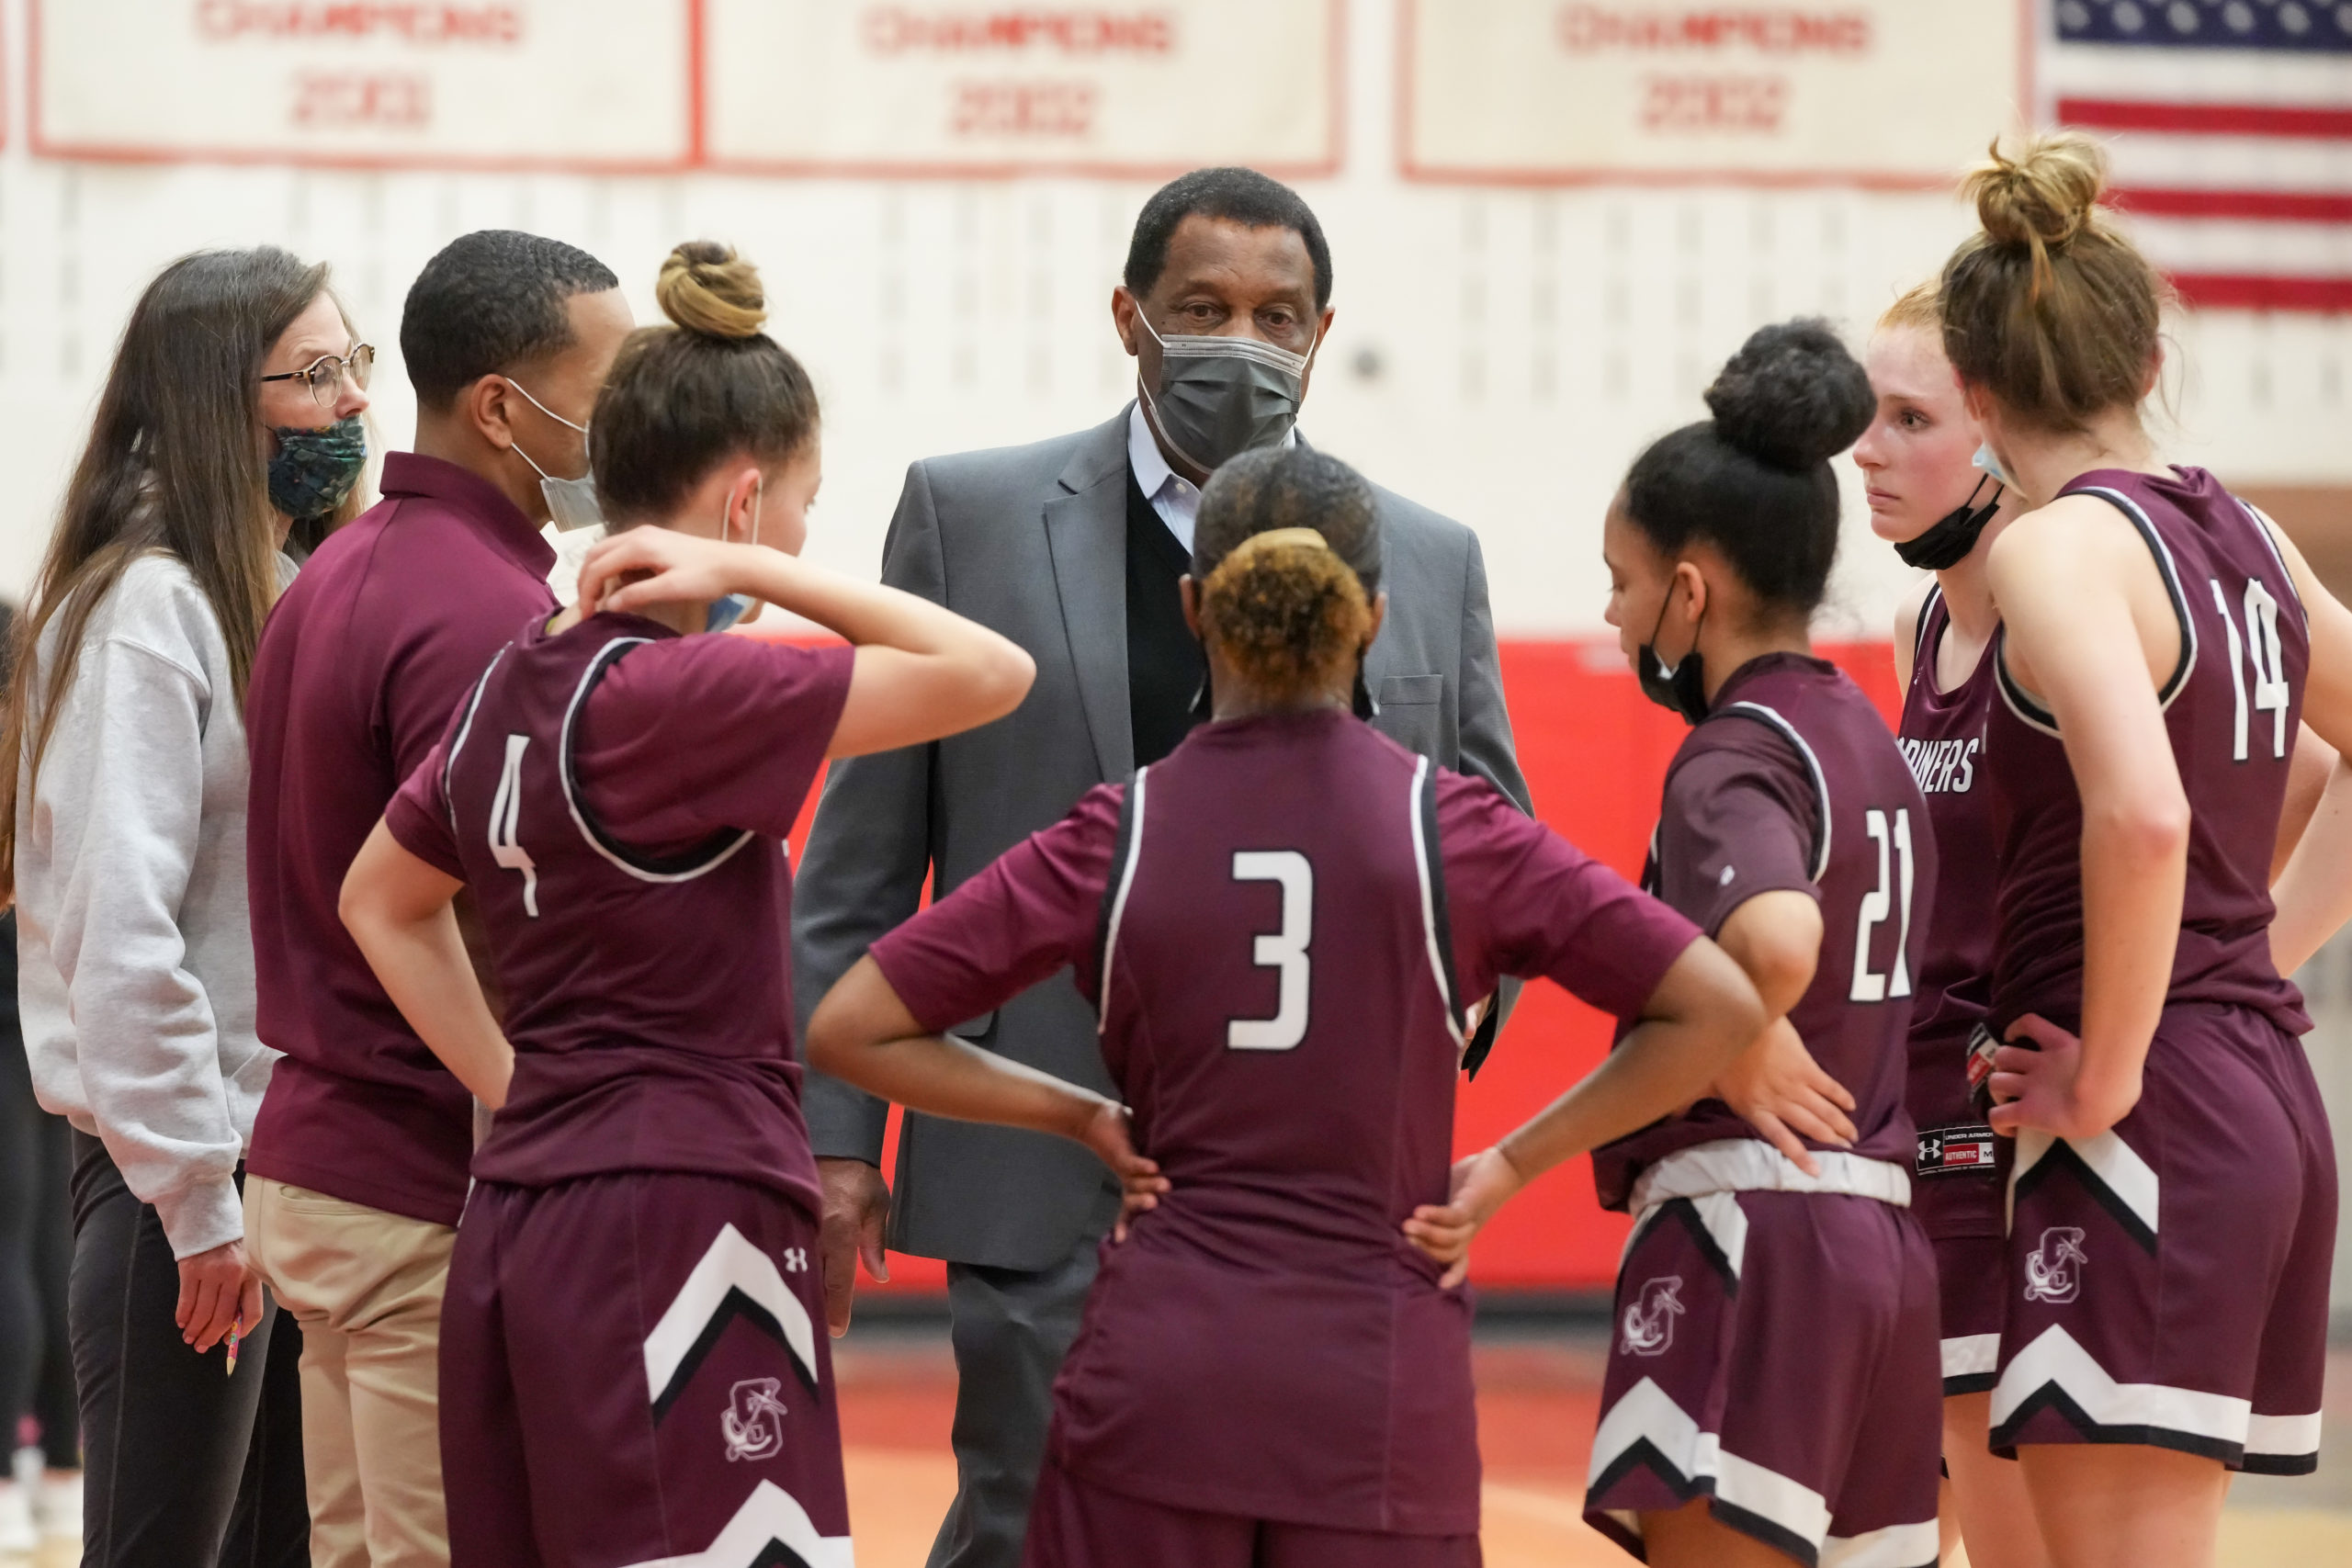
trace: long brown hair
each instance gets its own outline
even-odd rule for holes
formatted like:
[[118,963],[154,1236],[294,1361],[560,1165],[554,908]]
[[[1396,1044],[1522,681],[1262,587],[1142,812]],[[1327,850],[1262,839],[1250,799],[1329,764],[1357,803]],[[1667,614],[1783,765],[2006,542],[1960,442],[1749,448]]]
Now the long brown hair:
[[2109,165],[2100,145],[2076,132],[2032,138],[2014,158],[1993,146],[1988,161],[1968,175],[1962,190],[1978,211],[1982,231],[1958,247],[1940,276],[1941,329],[1946,354],[1963,381],[1987,389],[2007,412],[2041,431],[2076,434],[2109,409],[2137,409],[2159,359],[2163,316],[2172,292],[2147,260],[2100,210]]
[[[277,338],[327,289],[328,269],[272,247],[198,252],[172,263],[147,287],[131,312],[96,408],[91,435],[70,480],[53,536],[33,584],[28,607],[12,627],[7,701],[0,724],[0,899],[14,899],[18,784],[30,790],[63,695],[71,688],[91,617],[133,560],[150,552],[164,552],[183,563],[220,624],[241,711],[259,633],[277,593],[273,515],[260,446],[259,374]],[[53,657],[42,671],[36,651],[52,620],[57,624]]]

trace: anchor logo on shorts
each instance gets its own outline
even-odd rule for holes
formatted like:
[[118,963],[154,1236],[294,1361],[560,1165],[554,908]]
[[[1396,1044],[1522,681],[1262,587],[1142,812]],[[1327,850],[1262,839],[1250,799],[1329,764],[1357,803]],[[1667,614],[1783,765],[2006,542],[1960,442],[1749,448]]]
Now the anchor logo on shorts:
[[1647,1358],[1660,1355],[1672,1346],[1674,1319],[1687,1310],[1679,1298],[1683,1280],[1679,1276],[1656,1278],[1643,1284],[1635,1301],[1625,1308],[1622,1320],[1622,1349],[1627,1354]]
[[2025,1300],[2062,1304],[2075,1301],[2080,1291],[2080,1268],[2088,1262],[2083,1244],[2084,1231],[2080,1227],[2062,1226],[2044,1229],[2037,1250],[2026,1259]]
[[787,1410],[778,1396],[779,1379],[759,1378],[736,1382],[730,1391],[729,1408],[721,1414],[721,1426],[729,1461],[758,1461],[771,1457],[781,1449],[783,1438],[781,1419]]

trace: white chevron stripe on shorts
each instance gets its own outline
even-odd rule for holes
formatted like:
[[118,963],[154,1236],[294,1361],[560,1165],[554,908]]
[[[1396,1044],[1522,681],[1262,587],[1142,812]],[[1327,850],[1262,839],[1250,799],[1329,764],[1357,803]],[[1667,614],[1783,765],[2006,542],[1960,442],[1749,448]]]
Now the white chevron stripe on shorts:
[[2117,1199],[2145,1224],[2152,1235],[2158,1232],[2159,1180],[2152,1168],[2112,1130],[2088,1140],[2060,1140],[2039,1129],[2020,1128],[2018,1134],[2015,1162],[2010,1178],[2009,1207],[2013,1229],[2016,1186],[2059,1142],[2065,1142],[2094,1176]]
[[2003,1371],[1992,1396],[1989,1425],[1997,1429],[2046,1386],[2054,1384],[2096,1427],[2150,1427],[2241,1447],[2248,1443],[2251,1404],[2245,1399],[2151,1383],[2117,1382],[2065,1329],[2053,1324],[2018,1352]]
[[759,1483],[711,1545],[702,1551],[642,1562],[628,1568],[752,1568],[771,1542],[781,1542],[813,1568],[854,1568],[852,1538],[820,1536],[799,1503],[770,1481]]
[[1946,1379],[1996,1372],[2001,1335],[1994,1333],[1940,1339],[1941,1376]]
[[1887,1527],[1850,1538],[1829,1537],[1822,1543],[1818,1568],[1924,1568],[1939,1561],[1940,1543],[1937,1522],[1929,1521]]
[[2312,1456],[2318,1452],[2322,1439],[2323,1416],[2317,1412],[2306,1416],[2288,1416],[2252,1415],[2248,1417],[2245,1451],[2249,1458],[2257,1455],[2277,1458]]
[[813,1325],[805,1307],[783,1280],[775,1261],[729,1223],[721,1229],[645,1341],[644,1353],[648,1387],[658,1400],[731,1290],[737,1290],[771,1314],[782,1328],[787,1344],[813,1384],[819,1375]]

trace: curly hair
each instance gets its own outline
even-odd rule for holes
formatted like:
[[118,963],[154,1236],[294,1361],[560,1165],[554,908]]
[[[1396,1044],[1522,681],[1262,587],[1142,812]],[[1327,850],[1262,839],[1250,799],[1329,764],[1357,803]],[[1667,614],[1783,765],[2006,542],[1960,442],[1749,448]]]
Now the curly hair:
[[1347,673],[1372,629],[1371,609],[1362,582],[1318,532],[1306,528],[1285,528],[1254,536],[1227,554],[1202,585],[1200,615],[1204,636],[1255,692],[1276,700],[1300,698],[1334,688]]

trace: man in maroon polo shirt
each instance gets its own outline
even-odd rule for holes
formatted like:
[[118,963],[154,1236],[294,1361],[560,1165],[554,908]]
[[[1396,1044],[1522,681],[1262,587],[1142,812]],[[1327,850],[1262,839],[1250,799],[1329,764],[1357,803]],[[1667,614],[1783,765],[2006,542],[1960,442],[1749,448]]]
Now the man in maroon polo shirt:
[[533,617],[555,609],[546,578],[556,558],[539,528],[587,469],[584,430],[595,395],[632,321],[613,272],[575,247],[516,231],[485,231],[455,241],[428,263],[405,300],[400,343],[419,404],[416,450],[387,457],[380,504],[324,541],[270,616],[254,663],[245,711],[252,763],[248,864],[262,1041],[281,1052],[249,1146],[245,1226],[255,1268],[301,1325],[304,1440],[315,1568],[420,1568],[448,1563],[437,1432],[437,1357],[441,1297],[473,1147],[471,1099],[406,1026],[337,917],[345,872],[400,784],[442,735],[450,714],[494,655]]

